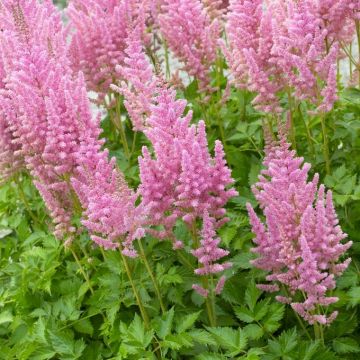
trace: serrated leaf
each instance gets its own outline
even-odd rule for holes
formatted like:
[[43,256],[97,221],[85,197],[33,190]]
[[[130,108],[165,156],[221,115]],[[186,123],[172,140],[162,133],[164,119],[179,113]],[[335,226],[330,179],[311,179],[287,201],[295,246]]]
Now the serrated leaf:
[[226,357],[219,354],[214,353],[210,353],[206,352],[208,353],[203,353],[195,357],[196,360],[222,360],[227,359]]
[[206,331],[202,329],[196,329],[189,331],[187,334],[191,336],[192,339],[196,342],[200,344],[209,345],[216,345],[216,341],[211,334]]
[[268,314],[265,319],[262,320],[263,326],[266,331],[272,333],[277,330],[280,326],[280,322],[283,317],[285,309],[285,305],[278,303],[275,303],[271,304],[269,309]]
[[165,337],[171,333],[172,326],[174,317],[174,308],[171,308],[170,310],[159,319],[156,321],[155,330],[156,328],[156,333],[161,339],[165,339]]
[[232,328],[226,327],[207,327],[207,330],[212,334],[214,338],[221,347],[229,351],[226,353],[230,356],[235,356],[241,352],[245,348],[247,344],[247,338],[245,333],[240,328],[236,330]]
[[248,338],[252,340],[257,340],[261,338],[264,334],[264,332],[262,328],[259,325],[255,324],[247,324],[243,329]]
[[348,337],[341,337],[343,338],[338,338],[334,340],[333,341],[333,347],[336,352],[340,354],[351,353],[356,353],[360,352],[360,349],[359,342],[352,338]]
[[200,311],[198,312],[184,316],[178,323],[176,327],[176,332],[179,333],[185,332],[187,330],[193,326],[196,321],[199,317],[202,311]]
[[80,333],[92,335],[94,330],[93,326],[89,318],[85,319],[81,319],[81,320],[74,323],[74,329]]
[[234,309],[235,314],[238,318],[238,319],[244,322],[249,323],[253,322],[255,320],[253,312],[247,308],[243,306],[234,307]]
[[153,337],[153,331],[146,331],[144,325],[144,324],[140,317],[136,314],[134,319],[127,330],[126,335],[130,337],[130,341],[135,344],[141,346],[145,349],[150,344]]
[[256,304],[258,300],[262,293],[256,286],[254,283],[250,283],[245,293],[245,297],[244,299],[246,304],[251,311],[253,311]]
[[280,357],[284,357],[286,355],[290,355],[293,350],[295,349],[298,344],[296,329],[294,327],[294,329],[286,331],[285,331],[275,340],[269,340],[269,349],[270,353]]

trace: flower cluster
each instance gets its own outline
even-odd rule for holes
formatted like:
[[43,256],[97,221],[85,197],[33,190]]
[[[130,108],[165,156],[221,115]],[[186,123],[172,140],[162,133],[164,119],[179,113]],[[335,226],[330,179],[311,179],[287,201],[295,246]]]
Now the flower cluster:
[[19,1],[9,0],[2,2],[0,17],[2,30],[0,41],[5,72],[4,87],[1,92],[0,103],[2,114],[11,132],[13,146],[17,147],[16,155],[23,159],[34,180],[36,186],[43,197],[56,225],[55,234],[59,237],[69,236],[75,230],[71,224],[71,193],[67,180],[74,166],[73,145],[78,134],[75,130],[77,115],[76,109],[82,105],[78,103],[78,88],[71,78],[71,73],[67,72],[66,41],[60,15],[50,0],[40,4],[36,1]]
[[89,230],[91,238],[95,243],[107,249],[113,249],[121,247],[124,255],[134,258],[137,254],[133,246],[133,239],[144,237],[144,231],[142,227],[145,212],[142,206],[135,206],[137,196],[128,186],[121,171],[116,166],[116,158],[108,159],[108,150],[100,150],[103,144],[103,140],[98,140],[96,134],[99,135],[100,131],[98,124],[94,124],[87,128],[84,128],[79,138],[80,145],[76,154],[78,166],[76,175],[71,180],[72,185],[80,201],[81,205],[84,210],[82,222],[85,227]]
[[263,0],[231,0],[227,20],[226,31],[229,44],[229,49],[223,48],[233,78],[233,83],[238,87],[242,88],[246,87],[250,90],[258,93],[253,102],[257,107],[264,111],[281,111],[276,95],[284,86],[281,72],[271,61],[272,56],[271,51],[273,44],[272,16],[270,12],[264,10],[263,4]]
[[[263,0],[250,1],[246,0],[231,0],[228,17],[227,32],[230,47],[225,52],[235,84],[240,87],[246,87],[258,93],[253,103],[262,111],[281,111],[277,95],[279,91],[284,91],[299,100],[308,100],[314,104],[318,112],[325,112],[331,109],[336,98],[336,62],[340,55],[338,42],[339,36],[331,35],[324,19],[319,10],[312,1],[302,0],[296,2],[289,0],[280,0],[272,2],[265,6]],[[338,7],[334,13],[339,14]],[[353,29],[349,35],[353,36]]]
[[115,70],[116,65],[122,64],[125,56],[126,39],[135,19],[138,15],[140,2],[131,0],[71,0],[68,7],[67,13],[70,20],[70,27],[73,31],[70,49],[72,64],[75,71],[82,71],[85,75],[88,89],[96,92],[99,96],[98,102],[102,102],[109,89],[110,84],[116,80],[117,76]]
[[[215,158],[210,157],[206,136],[204,122],[200,121],[198,126],[190,125],[192,115],[190,111],[184,118],[183,115],[187,101],[175,99],[175,91],[164,87],[160,89],[151,110],[151,115],[148,121],[149,128],[143,131],[152,144],[155,157],[153,158],[148,148],[144,146],[142,156],[139,160],[141,184],[139,190],[145,205],[151,204],[151,217],[152,225],[162,225],[165,229],[163,233],[157,233],[158,237],[172,237],[172,229],[177,219],[181,218],[190,225],[207,210],[210,216],[219,219],[217,226],[226,221],[224,206],[228,199],[236,195],[236,191],[227,187],[233,183],[229,169],[226,165],[222,144],[217,140],[215,147]],[[178,248],[182,244],[174,239],[174,246]]]
[[[203,224],[201,236],[202,237],[199,248],[192,250],[192,254],[197,258],[199,263],[201,266],[195,270],[195,274],[202,276],[222,272],[232,266],[231,262],[226,262],[221,264],[217,261],[229,254],[230,252],[219,247],[221,240],[216,234],[214,227],[216,220],[210,217],[206,209],[203,216]],[[202,297],[207,297],[209,293],[209,290],[195,283],[192,288],[199,293]],[[222,290],[226,280],[225,276],[221,276],[215,288],[215,294],[220,294]]]
[[112,90],[118,92],[124,96],[124,104],[127,110],[133,125],[133,129],[139,131],[143,131],[146,125],[146,120],[150,115],[152,102],[157,90],[157,80],[154,75],[150,65],[145,56],[143,49],[143,43],[141,39],[141,28],[136,27],[129,35],[126,41],[127,45],[125,52],[126,56],[123,66],[119,65],[115,68],[121,80],[120,86],[111,85]]
[[184,63],[184,68],[190,75],[195,77],[199,82],[200,91],[211,91],[209,72],[209,68],[213,65],[216,59],[216,49],[217,41],[219,37],[220,27],[217,20],[211,20],[201,2],[197,0],[164,0],[159,18],[160,29],[169,47],[178,59]]
[[341,231],[333,204],[331,190],[326,193],[323,184],[317,190],[318,176],[316,174],[311,182],[307,180],[310,167],[307,163],[303,164],[303,158],[296,157],[284,135],[281,135],[280,142],[268,142],[264,163],[265,167],[253,189],[254,194],[262,210],[266,220],[265,224],[258,218],[250,204],[247,205],[253,232],[256,236],[255,241],[256,247],[252,250],[260,256],[252,263],[257,267],[271,273],[265,279],[271,283],[258,286],[264,290],[271,291],[286,291],[276,298],[280,301],[289,303],[296,312],[311,324],[315,323],[328,324],[337,316],[336,311],[327,316],[321,313],[320,308],[325,307],[337,301],[336,297],[327,296],[327,291],[335,288],[335,276],[339,276],[348,266],[350,259],[339,262],[340,258],[351,245],[350,241],[344,244],[340,242],[347,236]]
[[93,121],[84,78],[80,73],[75,77],[67,59],[66,37],[62,25],[60,15],[49,0],[43,3],[9,0],[3,9],[1,20],[6,25],[1,40],[6,66],[5,88],[1,93],[0,103],[2,110],[13,136],[13,143],[20,148],[17,152],[25,159],[26,166],[34,179],[34,183],[45,201],[55,224],[55,235],[60,238],[66,238],[69,245],[76,228],[72,223],[74,215],[82,215],[82,222],[89,230],[94,241],[107,248],[113,248],[119,245],[118,241],[123,240],[123,254],[135,256],[132,240],[144,234],[137,225],[140,221],[140,212],[134,205],[136,198],[124,181],[123,174],[116,168],[114,159],[109,162],[107,152],[100,149],[104,142],[98,139],[100,128],[98,122]]

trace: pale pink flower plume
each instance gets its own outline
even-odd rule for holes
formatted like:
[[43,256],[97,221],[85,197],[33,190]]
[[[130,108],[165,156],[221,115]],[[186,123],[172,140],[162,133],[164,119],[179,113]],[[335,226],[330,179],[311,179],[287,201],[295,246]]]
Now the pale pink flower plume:
[[199,90],[204,92],[213,90],[210,84],[210,68],[215,63],[217,55],[217,44],[220,34],[220,26],[217,19],[211,20],[200,0],[164,0],[158,20],[161,32],[165,39],[170,49],[174,54],[184,65],[184,69],[190,76],[194,76],[198,81],[199,85]]
[[[196,250],[192,250],[192,254],[198,259],[199,268],[195,269],[195,274],[202,276],[205,276],[222,272],[233,265],[229,262],[219,263],[218,261],[229,254],[230,252],[219,247],[221,240],[216,234],[215,228],[216,220],[210,217],[207,211],[204,211],[200,245]],[[224,286],[226,278],[223,275],[219,280],[214,290],[215,294],[220,294]],[[199,294],[205,297],[198,285],[194,284],[193,287]]]
[[139,14],[139,8],[144,1],[136,0],[71,0],[67,10],[67,14],[70,20],[70,27],[72,34],[70,49],[73,70],[84,72],[88,90],[95,91],[98,95],[98,102],[103,103],[105,96],[110,90],[109,86],[117,80],[117,75],[115,69],[116,65],[122,65],[125,57],[126,39],[136,20]]
[[[271,283],[258,286],[263,290],[278,292],[281,286],[286,288],[287,292],[278,297],[279,302],[289,303],[298,314],[311,324],[316,322],[329,324],[336,317],[336,313],[326,315],[320,313],[319,307],[325,307],[337,301],[336,297],[327,296],[328,292],[336,287],[335,277],[340,276],[350,263],[350,259],[340,260],[352,242],[341,243],[347,237],[340,228],[332,200],[331,190],[326,193],[323,184],[318,188],[318,175],[315,175],[312,181],[308,181],[309,164],[303,162],[303,158],[296,157],[295,151],[289,149],[290,145],[282,133],[279,141],[268,145],[264,162],[265,168],[259,177],[259,182],[253,186],[253,192],[265,217],[265,224],[261,221],[254,211],[250,204],[247,205],[253,232],[256,236],[254,240],[256,247],[252,250],[260,256],[252,263],[257,267],[270,273],[265,279]],[[294,297],[299,293],[303,295],[303,302],[295,302]]]

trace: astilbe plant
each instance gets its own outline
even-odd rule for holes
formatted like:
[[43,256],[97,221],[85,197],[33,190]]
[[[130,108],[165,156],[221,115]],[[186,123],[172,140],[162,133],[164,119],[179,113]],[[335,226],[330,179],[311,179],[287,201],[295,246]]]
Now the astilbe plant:
[[283,91],[299,101],[306,100],[313,104],[318,112],[322,113],[330,110],[337,98],[336,77],[337,60],[340,56],[339,45],[336,36],[330,43],[328,37],[329,33],[319,12],[314,7],[313,1],[301,0],[296,2],[289,0],[281,0],[269,2],[266,6],[263,0],[250,1],[246,0],[231,0],[227,26],[227,36],[229,40],[229,48],[224,50],[236,85],[258,93],[253,102],[258,109],[267,112],[271,111],[280,112],[278,95]]
[[88,89],[98,93],[98,102],[102,103],[109,90],[109,86],[118,78],[115,69],[116,65],[122,64],[125,56],[126,39],[132,26],[134,21],[139,13],[139,6],[145,2],[129,0],[89,0],[71,0],[68,7],[67,11],[70,21],[70,28],[72,32],[70,50],[72,65],[75,71],[82,71],[85,75]]
[[133,126],[133,130],[142,131],[147,127],[146,121],[151,113],[151,106],[159,85],[159,81],[154,75],[150,64],[145,55],[143,48],[144,46],[141,38],[142,34],[142,26],[138,24],[129,35],[126,41],[127,45],[125,52],[126,56],[123,65],[117,65],[116,70],[120,77],[119,86],[111,85],[112,90],[119,93],[124,96],[124,104],[127,110]]
[[166,41],[170,49],[174,54],[184,65],[184,69],[190,76],[194,76],[198,80],[200,91],[205,92],[213,90],[210,84],[209,70],[216,60],[217,52],[217,42],[220,35],[220,27],[219,23],[216,19],[212,20],[206,11],[202,3],[197,0],[164,0],[159,17],[160,30]]
[[[216,234],[215,228],[216,220],[210,217],[207,210],[204,210],[203,221],[200,244],[198,244],[198,248],[192,251],[192,253],[198,260],[200,267],[194,270],[196,274],[202,277],[219,273],[220,273],[232,266],[231,262],[218,263],[218,261],[229,254],[229,251],[219,247],[221,240]],[[223,274],[217,282],[214,288],[211,288],[207,281],[203,285],[193,284],[192,288],[205,298],[209,296],[209,291],[214,291],[216,296],[222,292],[226,279],[226,278]]]
[[338,316],[336,311],[328,314],[322,310],[339,299],[329,293],[336,287],[335,277],[341,275],[350,263],[350,259],[340,260],[352,242],[340,243],[346,236],[340,228],[332,200],[332,191],[325,192],[323,184],[318,188],[318,174],[314,176],[313,180],[309,181],[308,176],[311,164],[303,163],[303,158],[297,157],[294,150],[290,150],[290,145],[286,140],[286,136],[282,134],[279,141],[275,141],[268,138],[264,163],[265,168],[259,177],[259,181],[253,187],[253,192],[265,217],[265,222],[261,221],[249,203],[247,205],[253,232],[256,236],[254,240],[256,246],[253,250],[259,257],[252,262],[255,266],[270,273],[265,277],[269,284],[258,285],[261,289],[278,293],[277,299],[282,302],[291,304],[292,308],[309,323],[329,324]]
[[145,211],[143,205],[135,206],[137,195],[129,187],[124,178],[123,173],[117,168],[115,157],[108,161],[108,150],[102,150],[103,140],[98,140],[100,129],[96,124],[91,127],[85,128],[79,138],[80,144],[76,153],[78,165],[76,175],[70,180],[84,210],[82,221],[83,225],[89,230],[91,238],[96,244],[106,249],[113,249],[120,248],[123,254],[134,258],[137,254],[133,246],[134,239],[144,237],[144,231],[143,227]]
[[[183,219],[191,227],[198,217],[202,217],[206,209],[212,217],[219,220],[219,226],[226,220],[224,205],[237,192],[232,188],[228,188],[233,182],[230,174],[230,170],[226,165],[223,148],[220,142],[216,142],[214,159],[209,155],[204,122],[199,122],[198,126],[190,125],[192,114],[183,115],[186,105],[186,100],[175,100],[175,90],[164,88],[159,91],[152,109],[151,115],[148,120],[149,128],[143,131],[152,144],[154,151],[154,159],[148,148],[144,146],[142,156],[139,160],[141,184],[139,190],[145,205],[151,204],[151,219],[152,225],[160,225],[164,228],[164,232],[156,233],[161,237],[172,237],[172,231],[177,219]],[[180,242],[173,239],[175,247],[182,246]]]
[[72,223],[75,215],[81,215],[84,209],[83,224],[90,230],[93,241],[107,248],[113,248],[121,245],[114,240],[124,240],[124,253],[133,256],[132,237],[140,234],[131,221],[138,218],[131,211],[135,201],[134,196],[124,181],[123,175],[115,166],[114,160],[109,162],[107,151],[101,151],[102,141],[97,139],[100,133],[99,123],[93,120],[84,80],[81,73],[77,76],[73,73],[66,56],[67,52],[65,35],[59,14],[50,2],[29,4],[9,1],[2,15],[2,21],[7,27],[0,41],[5,54],[12,54],[7,60],[6,69],[5,87],[2,92],[1,105],[8,122],[14,138],[13,143],[20,147],[19,153],[24,159],[36,186],[43,198],[55,223],[55,235],[60,238],[67,238],[67,245],[71,242],[76,228]]
[[206,10],[212,19],[219,18],[217,19],[222,19],[227,11],[229,5],[229,1],[227,0],[202,0],[202,4],[203,3]]
[[229,47],[222,46],[227,61],[229,65],[230,71],[233,77],[232,81],[238,88],[247,88],[258,93],[253,102],[255,106],[266,112],[276,111],[277,112],[281,111],[276,95],[283,88],[284,84],[280,71],[271,61],[271,50],[273,45],[272,30],[272,18],[270,13],[265,11],[262,0],[249,1],[247,0],[231,0],[227,20],[226,30]]
[[17,147],[16,155],[24,159],[27,168],[33,177],[36,185],[52,215],[55,225],[55,234],[59,237],[64,237],[74,232],[74,228],[71,223],[72,210],[70,204],[72,203],[71,192],[67,179],[74,166],[73,145],[78,134],[76,130],[77,108],[82,105],[78,102],[79,84],[71,79],[71,73],[67,71],[66,44],[60,16],[50,0],[40,4],[36,1],[17,1],[9,0],[2,2],[0,22],[3,30],[1,34],[1,44],[5,74],[4,87],[1,93],[1,109],[13,137],[12,144]]

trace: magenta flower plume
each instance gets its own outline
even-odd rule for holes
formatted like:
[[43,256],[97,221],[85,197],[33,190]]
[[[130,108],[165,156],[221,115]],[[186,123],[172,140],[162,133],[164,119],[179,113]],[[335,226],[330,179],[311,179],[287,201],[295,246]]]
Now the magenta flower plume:
[[[215,228],[216,220],[210,217],[207,211],[205,209],[203,217],[203,226],[201,234],[202,239],[201,239],[199,248],[192,250],[192,253],[198,260],[200,267],[195,270],[195,274],[202,276],[219,273],[233,266],[230,262],[219,263],[218,261],[229,254],[230,252],[219,247],[221,240],[216,234]],[[202,297],[207,297],[208,293],[208,290],[195,283],[192,288],[197,291]],[[223,275],[214,289],[216,294],[220,294],[223,288],[226,279]]]
[[[10,129],[10,125],[7,121],[6,117],[2,114],[2,110],[0,106],[0,185],[4,183],[12,177],[18,172],[24,168],[24,163],[22,157],[18,155],[19,146],[15,145],[12,133]],[[6,74],[1,57],[0,60],[0,87],[1,91],[4,91],[5,83],[4,83]]]
[[4,89],[1,93],[0,103],[13,136],[13,143],[20,148],[17,152],[23,157],[33,179],[49,210],[55,224],[55,235],[59,238],[65,238],[68,245],[73,239],[72,235],[77,229],[71,224],[75,215],[82,215],[82,223],[88,228],[93,241],[109,249],[120,245],[115,242],[121,240],[123,252],[131,257],[135,255],[132,245],[132,240],[141,235],[139,210],[134,208],[135,196],[128,188],[120,171],[116,169],[114,161],[108,161],[107,152],[100,150],[104,142],[99,140],[100,128],[98,122],[93,121],[84,78],[82,73],[74,74],[66,57],[67,52],[65,32],[63,30],[60,15],[49,0],[43,3],[35,2],[9,2],[2,13],[1,22],[7,25],[0,37],[5,61],[6,76]]
[[136,27],[129,35],[126,41],[127,45],[125,52],[126,56],[123,66],[119,65],[115,68],[121,80],[119,86],[111,85],[112,90],[116,91],[124,96],[124,104],[127,110],[133,125],[134,130],[141,131],[145,129],[146,125],[146,119],[151,115],[151,105],[156,94],[157,90],[157,80],[154,75],[150,64],[145,55],[143,47],[141,28]]
[[217,42],[220,35],[220,26],[216,19],[212,21],[200,1],[196,0],[164,0],[159,17],[160,30],[166,41],[170,49],[174,54],[184,65],[184,70],[197,79],[199,83],[200,91],[211,91],[209,71],[210,67],[214,64],[216,57]]
[[[162,226],[165,231],[156,234],[161,238],[168,237],[172,238],[172,229],[177,219],[181,218],[190,225],[198,218],[202,218],[205,210],[214,218],[218,220],[217,226],[221,225],[226,219],[224,206],[229,199],[237,194],[235,190],[229,187],[233,182],[230,171],[226,164],[223,148],[220,142],[216,142],[214,159],[209,155],[204,122],[200,121],[197,127],[190,124],[192,113],[190,112],[183,118],[186,101],[175,99],[175,91],[167,88],[162,88],[155,100],[148,123],[149,127],[144,132],[152,144],[154,151],[154,159],[148,148],[143,147],[143,155],[139,158],[140,174],[141,183],[139,189],[144,205],[151,205],[150,215],[152,224]],[[174,247],[182,245],[174,239]]]
[[[318,175],[315,175],[312,181],[308,181],[309,164],[303,162],[303,158],[295,157],[295,151],[290,150],[290,144],[286,142],[285,135],[281,135],[280,141],[267,145],[264,163],[265,168],[259,177],[259,182],[254,185],[253,192],[260,205],[266,220],[265,224],[258,218],[250,204],[247,205],[253,232],[256,236],[254,240],[256,247],[252,250],[260,256],[252,263],[257,267],[271,273],[265,277],[269,284],[258,285],[262,290],[279,292],[281,288],[286,290],[285,294],[281,294],[276,298],[282,302],[289,303],[296,312],[311,324],[316,323],[328,324],[336,318],[336,312],[329,315],[322,314],[320,308],[325,307],[337,301],[336,297],[327,296],[328,291],[335,288],[335,277],[341,275],[348,265],[351,259],[340,261],[341,257],[351,245],[351,240],[346,243],[340,242],[347,237],[338,224],[337,216],[333,205],[331,190],[326,193],[323,184],[317,189]],[[297,301],[302,296],[304,301]]]
[[120,247],[124,255],[131,257],[138,256],[133,246],[133,241],[144,236],[144,231],[141,226],[144,222],[144,210],[141,205],[136,207],[135,203],[137,196],[128,186],[121,171],[116,166],[116,158],[108,159],[108,150],[102,151],[101,148],[103,142],[93,136],[94,132],[99,132],[99,128],[94,126],[94,131],[87,129],[84,130],[80,138],[80,145],[77,154],[79,165],[77,169],[77,175],[72,178],[72,184],[84,210],[82,222],[85,227],[89,230],[91,238],[96,244],[107,249],[114,249]]
[[269,11],[265,11],[264,7],[263,0],[231,0],[227,20],[226,32],[229,44],[229,49],[223,48],[233,79],[233,83],[240,88],[247,88],[258,93],[253,102],[256,107],[265,112],[281,111],[276,95],[284,86],[282,79],[281,73],[277,67],[270,61],[272,56],[271,51],[273,44],[272,33],[273,35],[272,15]]
[[65,33],[62,27],[61,16],[51,1],[17,1],[9,0],[2,2],[0,17],[3,30],[0,37],[2,56],[5,71],[4,88],[1,92],[0,103],[4,119],[9,126],[13,139],[12,143],[17,149],[15,154],[23,159],[34,180],[36,186],[43,197],[55,224],[55,235],[61,238],[67,236],[71,239],[71,235],[75,230],[71,223],[71,191],[67,179],[74,165],[74,143],[77,136],[76,127],[78,116],[77,109],[82,106],[79,102],[79,83],[73,81],[71,72],[67,70],[68,62],[65,56],[67,51]]
[[70,28],[74,30],[72,36],[70,52],[74,71],[82,71],[85,75],[88,89],[96,92],[99,96],[98,102],[103,102],[105,95],[108,93],[110,84],[114,83],[117,77],[115,70],[116,65],[123,63],[125,56],[126,39],[131,28],[138,14],[138,7],[141,1],[125,0],[71,0],[68,7],[67,13],[70,20]]
[[258,93],[253,102],[258,109],[267,112],[280,112],[279,101],[277,96],[280,91],[285,91],[298,100],[307,100],[315,106],[317,112],[325,112],[331,109],[336,99],[336,62],[340,55],[338,42],[329,40],[327,27],[316,8],[313,1],[303,0],[298,1],[284,0],[273,1],[265,6],[264,0],[231,0],[226,30],[230,48],[223,47],[235,85],[241,88],[245,88]]

